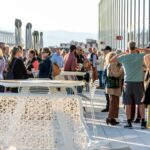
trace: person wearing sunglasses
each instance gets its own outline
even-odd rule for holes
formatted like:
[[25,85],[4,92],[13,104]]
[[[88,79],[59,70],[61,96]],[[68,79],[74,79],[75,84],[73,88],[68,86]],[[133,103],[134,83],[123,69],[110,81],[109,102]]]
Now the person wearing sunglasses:
[[41,56],[42,60],[40,63],[39,68],[39,78],[47,78],[52,79],[52,69],[53,71],[52,67],[52,63],[50,59],[51,52],[49,48],[43,48],[41,52]]

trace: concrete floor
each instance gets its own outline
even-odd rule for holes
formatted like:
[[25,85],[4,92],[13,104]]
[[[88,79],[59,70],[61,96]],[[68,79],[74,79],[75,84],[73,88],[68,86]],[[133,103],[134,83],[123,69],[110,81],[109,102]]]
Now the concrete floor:
[[[126,117],[124,112],[124,108],[122,104],[122,100],[120,100],[120,105],[119,120],[120,124],[116,126],[113,126],[107,125],[105,121],[107,117],[107,113],[102,113],[101,111],[104,107],[105,109],[105,98],[102,90],[96,90],[95,95],[93,101],[94,101],[95,119],[96,117],[95,121],[92,119],[90,109],[91,105],[90,101],[83,102],[83,106],[84,104],[86,107],[86,112],[84,113],[85,121],[89,128],[89,133],[92,138],[101,142],[102,148],[100,149],[103,149],[103,147],[107,149],[112,149],[116,150],[120,149],[128,150],[126,149],[137,150],[150,150],[150,129],[146,129],[144,130],[140,129],[140,124],[137,124],[133,123],[133,129],[124,129],[124,125],[126,124]],[[96,135],[94,135],[93,130],[93,122],[95,122],[96,126],[96,131],[97,131]],[[90,97],[87,93],[85,94],[89,97]]]

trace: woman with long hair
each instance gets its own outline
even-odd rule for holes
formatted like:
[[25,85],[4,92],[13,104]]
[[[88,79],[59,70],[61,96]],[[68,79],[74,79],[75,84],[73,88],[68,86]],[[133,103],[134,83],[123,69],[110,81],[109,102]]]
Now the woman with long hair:
[[13,69],[13,75],[14,79],[27,79],[27,71],[22,59],[21,59],[23,55],[23,51],[18,47],[13,47],[12,52],[11,50],[11,55],[8,69]]
[[35,50],[31,50],[33,49],[29,50],[27,58],[27,61],[26,68],[28,72],[28,77],[30,78],[34,78],[34,71],[38,71],[39,67],[39,63],[36,57],[36,53]]
[[[0,48],[0,80],[3,80],[4,79],[3,75],[5,68],[5,61],[2,50]],[[0,86],[0,92],[4,92],[4,87],[2,86]]]
[[144,59],[147,69],[145,75],[145,89],[144,102],[146,105],[150,105],[150,54],[149,54],[145,56]]
[[49,48],[43,48],[41,52],[41,56],[42,60],[39,65],[39,78],[48,78],[52,79],[52,74],[53,68],[52,63],[50,59],[51,51]]
[[145,81],[144,79],[145,83],[145,93],[143,99],[143,103],[148,106],[148,114],[147,127],[150,128],[150,54],[147,54],[146,56],[145,54],[144,61],[147,68],[145,75]]
[[[121,95],[122,91],[122,84],[123,70],[120,64],[115,62],[116,63],[112,62],[111,63],[111,59],[117,54],[113,52],[110,52],[106,57],[106,62],[108,67],[107,68],[107,73],[106,88],[106,92],[109,96],[109,105],[110,103],[109,107],[108,118],[106,119],[106,123],[112,125],[118,125],[116,124],[120,123],[115,120],[118,118],[119,110],[119,99]],[[109,81],[112,81],[113,84],[116,80],[116,84],[119,84],[117,85],[113,85],[109,84],[112,83]]]
[[[12,75],[12,79],[27,79],[28,75],[27,77],[27,71],[22,58],[23,54],[23,50],[22,50],[18,47],[13,47],[12,52],[11,50],[11,55],[9,63],[8,72],[12,72],[13,76]],[[17,89],[13,89],[15,90],[12,90],[12,92],[17,92]],[[9,79],[9,77],[6,78]]]

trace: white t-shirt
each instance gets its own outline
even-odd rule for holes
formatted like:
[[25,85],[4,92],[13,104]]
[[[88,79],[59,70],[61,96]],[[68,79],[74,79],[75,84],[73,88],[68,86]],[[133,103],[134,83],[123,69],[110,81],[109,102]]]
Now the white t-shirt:
[[100,56],[97,61],[97,70],[99,71],[103,71],[104,67],[104,57],[102,56]]
[[93,67],[96,67],[97,65],[97,57],[94,53],[93,55]]

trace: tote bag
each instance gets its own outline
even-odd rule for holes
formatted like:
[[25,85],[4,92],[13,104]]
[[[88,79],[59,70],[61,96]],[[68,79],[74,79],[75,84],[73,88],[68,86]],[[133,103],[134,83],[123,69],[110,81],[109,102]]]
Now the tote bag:
[[107,88],[119,88],[119,78],[115,77],[107,77],[106,80],[106,84]]
[[109,68],[110,68],[110,64],[109,64],[106,69],[107,74],[106,79],[106,87],[109,88],[119,88],[119,82],[120,84],[119,80],[120,81],[119,79],[121,78],[117,77],[114,77],[111,72]]

